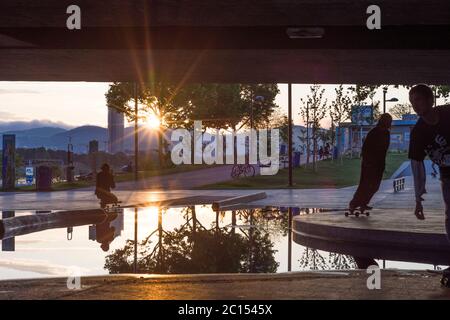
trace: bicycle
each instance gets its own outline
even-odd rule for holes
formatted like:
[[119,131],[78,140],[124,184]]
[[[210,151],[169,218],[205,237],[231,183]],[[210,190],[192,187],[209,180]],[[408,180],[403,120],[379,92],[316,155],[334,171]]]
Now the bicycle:
[[231,177],[234,179],[238,178],[242,175],[246,177],[251,177],[255,176],[255,169],[252,165],[248,164],[234,164],[231,171]]

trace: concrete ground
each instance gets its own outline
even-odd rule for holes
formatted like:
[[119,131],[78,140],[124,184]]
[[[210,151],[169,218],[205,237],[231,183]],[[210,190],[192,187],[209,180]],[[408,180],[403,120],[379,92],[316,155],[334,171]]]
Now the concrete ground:
[[87,277],[81,279],[81,290],[68,290],[67,285],[67,279],[51,279],[8,281],[0,281],[0,299],[117,299],[121,300],[152,299],[170,300],[259,299],[269,300],[294,299],[391,299],[395,300],[412,299],[450,299],[450,289],[441,287],[440,282],[440,275],[426,271],[382,270],[380,280],[381,289],[369,290],[367,286],[369,274],[364,270],[354,270],[350,271],[318,272],[299,272],[271,275],[259,274],[207,275],[174,275],[168,276],[146,275],[126,275],[102,277]]
[[[260,275],[234,274],[208,275],[139,276],[129,275],[82,278],[82,290],[67,290],[66,279],[52,279],[0,281],[0,299],[450,299],[450,291],[439,286],[440,275],[423,271],[383,270],[381,290],[368,290],[366,284],[368,275],[362,270],[355,271],[305,272]],[[0,193],[0,210],[45,210],[90,209],[98,207],[98,202],[91,191],[63,191],[44,193]],[[302,207],[345,208],[354,193],[355,187],[338,189],[296,190],[264,190],[268,195],[266,199],[253,202],[251,206],[289,206]],[[181,205],[201,201],[210,202],[216,198],[231,197],[263,190],[188,190],[142,191],[125,190],[116,192],[126,205],[163,204],[166,200]],[[409,221],[417,223],[407,215],[414,207],[413,188],[411,178],[406,178],[406,189],[397,193],[392,192],[392,180],[385,180],[372,202],[378,210],[395,209],[402,209],[405,214],[384,220],[386,228],[392,227],[393,219],[401,227],[405,216]],[[430,231],[442,233],[442,225],[438,224],[443,207],[439,181],[428,176],[425,211],[433,209],[433,218],[425,221],[432,224]],[[341,215],[336,223],[351,223],[349,219]],[[384,225],[382,220],[375,218],[374,223]]]
[[[124,206],[149,205],[157,205],[171,200],[195,197],[196,204],[202,200],[209,202],[216,198],[231,197],[264,191],[267,195],[266,199],[256,201],[251,204],[257,206],[281,206],[340,209],[346,208],[354,193],[355,187],[336,189],[287,189],[243,190],[176,190],[170,189],[162,191],[148,191],[125,190],[115,192]],[[48,192],[16,192],[0,193],[0,210],[78,210],[98,208],[99,204],[98,200],[91,190],[84,191],[76,190]],[[376,208],[391,209],[401,208],[406,209],[413,209],[415,205],[412,177],[406,177],[406,187],[404,191],[393,193],[392,180],[384,180],[379,191],[374,197],[372,203]],[[427,181],[427,192],[424,204],[425,209],[444,209],[442,198],[439,180],[429,177]],[[188,198],[184,204],[191,204]],[[177,204],[183,204],[181,199]]]

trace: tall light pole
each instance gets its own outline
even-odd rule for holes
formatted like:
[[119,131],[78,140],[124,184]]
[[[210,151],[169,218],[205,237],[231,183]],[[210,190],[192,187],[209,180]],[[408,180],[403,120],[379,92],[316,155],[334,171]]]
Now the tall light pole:
[[306,152],[307,154],[307,158],[306,163],[308,167],[309,163],[310,149],[309,130],[309,100],[306,105],[306,133],[307,135],[306,140],[307,148]]
[[135,156],[134,178],[136,182],[138,179],[138,151],[139,153],[138,146],[138,85],[135,81],[134,86],[134,90],[135,110],[134,133]]
[[394,97],[395,98],[386,99],[386,96],[388,88],[386,87],[384,87],[383,90],[383,113],[386,113],[386,102],[397,102],[398,100],[398,99]]
[[288,182],[288,186],[291,187],[293,186],[293,172],[292,145],[292,85],[290,82],[288,85],[288,157],[289,163],[288,161],[289,166],[288,173],[289,173]]

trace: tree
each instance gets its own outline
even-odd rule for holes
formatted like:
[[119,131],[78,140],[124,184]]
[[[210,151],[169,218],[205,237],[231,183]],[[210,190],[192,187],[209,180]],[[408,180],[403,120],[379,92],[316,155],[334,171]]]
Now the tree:
[[[183,86],[176,86],[169,83],[156,82],[139,84],[137,91],[137,97],[140,116],[138,120],[145,120],[151,116],[157,117],[160,121],[158,151],[160,158],[160,164],[164,163],[163,132],[165,128],[193,128],[193,120],[202,120],[205,131],[207,127],[221,129],[231,128],[235,131],[240,123],[240,128],[250,123],[251,108],[253,104],[253,116],[256,127],[267,123],[276,106],[274,100],[279,91],[276,84],[261,84],[251,85],[229,84],[191,84]],[[110,86],[106,95],[107,105],[125,114],[130,122],[135,120],[134,83],[116,82]],[[265,99],[255,101],[257,96],[261,96]]]
[[349,87],[349,91],[353,92],[352,102],[356,105],[359,105],[368,99],[372,100],[372,102],[377,89],[381,86],[379,85],[364,85],[356,84],[358,85],[351,86]]
[[[163,132],[165,128],[178,127],[185,126],[185,120],[189,112],[189,101],[186,99],[187,95],[183,93],[184,88],[180,88],[172,84],[157,82],[153,83],[143,83],[137,85],[137,96],[139,112],[138,120],[146,120],[150,117],[155,117],[159,120],[158,137],[158,151],[160,166],[164,165],[164,153]],[[105,94],[108,106],[124,113],[129,121],[135,121],[135,115],[134,84],[126,82],[115,82],[109,86],[109,91]]]
[[[284,114],[280,113],[277,109],[271,116],[269,122],[271,127],[274,128],[278,128],[279,132],[280,140],[286,143],[287,145],[288,141],[288,126],[289,122],[288,121],[288,117]],[[293,140],[292,143],[293,145]]]
[[[437,105],[437,99],[440,98],[444,98],[446,104],[447,99],[450,95],[450,86],[446,85],[430,85],[430,88],[433,90],[434,94],[435,105]],[[409,85],[405,85],[404,87],[408,89],[409,89],[413,86]]]
[[244,114],[244,107],[241,95],[241,86],[238,84],[199,84],[190,86],[188,90],[184,90],[185,98],[190,104],[190,110],[188,111],[187,124],[192,126],[193,120],[201,120],[205,128],[211,128],[222,129],[235,128],[237,124],[241,121]]
[[[353,105],[357,106],[361,106],[368,99],[370,99],[373,110],[373,120],[378,119],[381,114],[379,110],[379,102],[374,102],[373,100],[376,90],[382,85],[370,85],[359,84],[349,87],[349,91],[353,92],[352,101]],[[353,143],[351,149],[351,155],[353,155]]]
[[[343,85],[341,85],[337,88],[335,88],[335,93],[336,95],[335,99],[331,104],[330,116],[332,124],[333,136],[334,134],[334,128],[339,128],[337,134],[337,138],[339,141],[342,134],[340,128],[340,124],[346,120],[350,119],[351,115],[351,108],[352,102],[350,98],[344,91]],[[332,139],[333,141],[332,145],[334,146],[335,139]],[[342,155],[342,150],[339,150],[339,154]],[[342,158],[340,155],[341,161],[342,163]]]
[[[305,123],[309,122],[312,126],[311,125],[312,130],[313,152],[313,170],[316,171],[316,162],[317,146],[318,132],[321,127],[319,122],[324,119],[327,111],[327,100],[322,97],[325,91],[320,85],[311,85],[310,88],[310,93],[304,100],[302,97],[301,102],[300,113]],[[309,153],[309,143],[307,143],[307,160]]]
[[390,109],[389,111],[394,117],[398,119],[402,119],[402,116],[406,114],[411,114],[412,109],[412,105],[408,103],[404,103],[402,104],[397,104]]
[[[243,113],[242,124],[248,127],[250,126],[250,122],[252,106],[253,104],[253,120],[255,128],[264,128],[270,120],[270,117],[274,111],[279,106],[275,103],[275,99],[279,92],[278,84],[243,84],[241,87],[241,94],[243,105]],[[258,100],[256,97],[261,97],[264,99]]]

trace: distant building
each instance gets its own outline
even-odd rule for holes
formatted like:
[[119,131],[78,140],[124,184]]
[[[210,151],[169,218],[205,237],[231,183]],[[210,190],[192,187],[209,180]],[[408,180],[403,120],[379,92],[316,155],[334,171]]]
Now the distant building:
[[108,107],[108,152],[114,154],[118,152],[124,152],[124,114],[115,110],[114,108]]
[[[336,129],[336,135],[337,145],[339,152],[347,153],[348,152],[360,152],[362,144],[369,131],[374,127],[376,123],[370,124],[364,124],[360,125],[359,123],[351,122],[341,123]],[[407,151],[409,147],[410,133],[418,119],[416,114],[404,114],[401,120],[393,120],[390,135],[390,150],[401,151]]]

